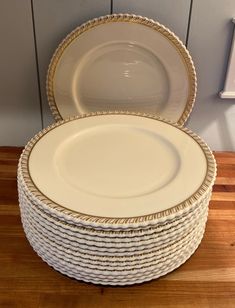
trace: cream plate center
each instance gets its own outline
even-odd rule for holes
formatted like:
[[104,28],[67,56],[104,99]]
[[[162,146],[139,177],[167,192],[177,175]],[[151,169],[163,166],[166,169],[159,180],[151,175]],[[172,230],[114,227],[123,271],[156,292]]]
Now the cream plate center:
[[57,150],[54,161],[58,174],[67,184],[75,188],[94,195],[112,198],[128,198],[148,194],[160,189],[171,181],[174,177],[180,165],[180,159],[173,145],[168,141],[156,133],[143,129],[134,128],[129,126],[108,125],[104,127],[89,129],[72,137],[68,140],[62,143]]
[[167,73],[163,65],[157,57],[152,52],[145,48],[136,44],[126,43],[114,43],[105,44],[95,49],[88,54],[77,68],[77,72],[74,76],[73,83],[72,82],[74,97],[76,101],[78,110],[82,113],[87,112],[96,111],[98,105],[100,110],[105,109],[109,104],[113,110],[125,110],[134,111],[139,108],[140,110],[147,111],[151,110],[155,113],[160,112],[168,100],[169,90],[169,82]]

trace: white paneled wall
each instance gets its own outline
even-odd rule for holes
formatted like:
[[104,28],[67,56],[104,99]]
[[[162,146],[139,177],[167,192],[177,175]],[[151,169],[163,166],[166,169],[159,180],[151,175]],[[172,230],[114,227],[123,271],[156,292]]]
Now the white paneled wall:
[[168,27],[177,34],[184,43],[188,43],[188,47],[194,59],[198,75],[198,92],[195,107],[187,125],[204,138],[213,150],[235,150],[235,100],[223,100],[219,98],[218,92],[223,89],[223,86],[234,26],[230,20],[235,16],[235,0],[176,0],[75,0],[0,0],[0,30],[2,41],[0,52],[0,145],[22,145],[39,130],[53,121],[48,107],[45,90],[46,72],[51,57],[59,42],[74,28],[89,19],[102,15],[113,13],[132,13],[142,15],[156,20]]
[[38,91],[37,75],[32,18],[31,9],[31,0],[0,0],[0,34],[1,38],[0,49],[0,145],[21,145],[26,143],[29,138],[42,128],[41,122],[40,105]]
[[229,0],[218,1],[212,0],[197,0],[193,2],[191,23],[190,27],[188,47],[193,58],[197,70],[198,78],[198,92],[194,110],[187,125],[202,137],[203,137],[213,150],[235,150],[235,99],[220,99],[219,92],[223,89],[229,54],[234,29],[234,25],[231,20],[235,15],[235,0]]
[[155,20],[169,28],[185,43],[186,41],[188,24],[189,18],[190,6],[191,0],[136,0],[113,0],[113,13],[131,13],[139,15],[146,16]]
[[33,0],[33,10],[34,14],[36,38],[38,55],[40,78],[40,83],[42,100],[43,120],[44,127],[53,121],[47,102],[45,87],[47,68],[49,64],[51,56],[52,56],[57,46],[66,35],[82,23],[97,16],[110,14],[111,4],[110,0],[99,0],[97,1],[91,0]]

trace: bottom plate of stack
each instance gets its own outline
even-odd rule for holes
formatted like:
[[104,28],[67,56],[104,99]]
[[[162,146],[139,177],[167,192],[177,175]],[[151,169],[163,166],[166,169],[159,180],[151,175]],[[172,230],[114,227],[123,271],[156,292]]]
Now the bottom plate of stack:
[[[35,136],[27,145],[20,159],[18,170],[18,190],[22,222],[26,236],[32,247],[41,258],[56,270],[70,277],[93,283],[113,285],[128,285],[155,279],[172,271],[181,265],[193,254],[200,244],[205,230],[208,212],[208,206],[215,178],[216,168],[214,158],[207,146],[194,133],[161,119],[126,113],[102,113],[64,121],[52,126]],[[142,151],[140,155],[134,155],[138,151]],[[157,161],[153,153],[158,153]],[[139,170],[140,179],[136,179]],[[156,163],[158,168],[152,167]]]

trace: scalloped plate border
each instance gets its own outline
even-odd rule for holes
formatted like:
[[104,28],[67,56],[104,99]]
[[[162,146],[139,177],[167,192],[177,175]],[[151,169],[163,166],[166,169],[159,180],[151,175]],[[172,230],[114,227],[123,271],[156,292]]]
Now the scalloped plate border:
[[[213,154],[205,142],[201,140],[201,138],[187,128],[183,128],[178,125],[177,124],[162,118],[156,116],[145,114],[129,112],[99,112],[73,117],[53,124],[42,130],[29,141],[24,150],[21,156],[19,164],[19,168],[22,172],[22,176],[25,187],[33,197],[40,201],[43,205],[52,210],[53,209],[66,216],[68,215],[73,219],[88,223],[107,225],[107,224],[116,225],[150,223],[154,221],[174,215],[179,212],[195,205],[204,195],[209,193],[215,181],[216,175],[216,163]],[[181,203],[169,209],[159,212],[143,216],[121,218],[115,217],[111,218],[107,217],[102,217],[89,215],[72,211],[54,202],[46,197],[35,185],[30,176],[28,165],[30,154],[35,144],[46,134],[50,131],[68,122],[92,116],[103,116],[106,115],[123,115],[144,117],[164,122],[177,128],[184,132],[196,141],[203,151],[207,161],[207,170],[205,178],[202,184],[196,192],[190,197]]]
[[172,32],[167,28],[161,24],[151,19],[142,16],[130,14],[115,14],[111,15],[108,15],[93,19],[85,23],[78,27],[65,37],[65,38],[59,45],[51,59],[48,70],[47,74],[46,87],[48,102],[53,116],[56,121],[64,120],[58,109],[55,98],[53,84],[54,86],[54,78],[56,70],[57,65],[65,50],[76,38],[86,31],[97,26],[97,25],[104,24],[112,22],[126,22],[137,23],[151,28],[160,33],[164,36],[175,46],[185,63],[188,72],[189,86],[189,91],[188,98],[186,103],[185,108],[180,118],[176,123],[179,125],[183,126],[187,120],[192,110],[195,100],[197,88],[197,82],[195,68],[191,57],[188,51],[184,45],[178,37]]

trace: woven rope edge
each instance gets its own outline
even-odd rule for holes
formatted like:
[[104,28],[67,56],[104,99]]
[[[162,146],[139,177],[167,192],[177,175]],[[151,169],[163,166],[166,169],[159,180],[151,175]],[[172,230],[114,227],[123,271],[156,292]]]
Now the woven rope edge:
[[[166,233],[160,234],[157,239],[155,235],[149,236],[143,239],[139,238],[139,240],[135,241],[128,239],[128,241],[122,242],[113,240],[110,244],[110,239],[106,241],[101,240],[97,240],[92,237],[81,237],[79,233],[75,236],[69,232],[66,232],[66,237],[63,231],[53,227],[55,225],[50,225],[36,219],[34,213],[32,219],[32,214],[30,211],[30,205],[28,208],[24,207],[24,201],[21,206],[22,210],[24,211],[28,221],[46,238],[49,239],[47,234],[50,234],[50,240],[54,242],[60,241],[65,244],[66,248],[69,249],[68,245],[72,242],[74,247],[80,248],[79,245],[88,245],[88,253],[91,246],[97,247],[97,249],[103,248],[104,244],[107,252],[110,250],[116,249],[117,250],[126,248],[128,250],[138,250],[137,247],[140,247],[144,242],[145,247],[152,245],[158,245],[162,241],[165,246],[170,246],[178,242],[179,238],[183,238],[193,231],[202,221],[204,217],[205,218],[208,208],[207,208],[195,218],[191,218],[189,224],[180,230],[178,233],[174,232],[165,234]],[[193,220],[195,223],[190,224]]]
[[[154,251],[156,258],[161,258],[162,260],[164,253],[166,258],[167,255],[172,255],[176,252],[178,252],[193,241],[195,240],[195,236],[197,236],[200,232],[201,231],[205,229],[206,220],[207,220],[205,217],[201,224],[199,224],[189,233],[179,240],[164,247],[159,248]],[[30,231],[33,235],[33,236],[37,237],[37,242],[41,242],[41,246],[38,247],[42,247],[42,243],[45,242],[46,237],[33,227],[32,226],[25,216],[23,214],[23,220],[27,221],[27,225],[32,230]],[[55,253],[57,250],[58,254],[61,254],[61,250],[58,250],[58,242],[55,246],[50,243],[52,242],[56,243],[52,240],[47,238],[48,241],[46,243],[47,246],[52,248],[51,250]],[[112,268],[111,264],[116,262],[112,260],[112,256],[110,256],[110,260],[105,262],[99,260],[99,267],[100,265],[104,266],[103,262],[104,263],[109,263]],[[136,258],[137,258],[143,255],[140,250],[140,254],[136,254],[132,256]],[[68,255],[70,258],[71,254],[72,253],[68,250],[67,255],[65,251],[63,252],[64,256]],[[86,268],[92,270],[96,270],[96,268],[87,266]],[[141,264],[143,269],[146,265],[144,262]],[[71,262],[75,261],[78,261],[74,258],[71,258]],[[118,264],[125,263],[125,261],[122,261]],[[150,255],[150,252],[144,254]],[[121,270],[116,270],[119,271],[123,271],[123,269],[119,269]],[[150,261],[151,264],[154,261]],[[67,262],[70,263],[70,261]],[[141,267],[138,268],[141,269]],[[97,270],[99,270],[98,267]],[[128,269],[131,270],[133,269]]]
[[98,25],[107,23],[112,22],[129,22],[138,23],[149,27],[161,33],[173,43],[177,48],[184,60],[188,71],[190,84],[189,91],[188,99],[184,110],[180,118],[177,122],[177,124],[183,126],[187,120],[193,108],[196,96],[197,88],[197,81],[195,68],[191,57],[188,51],[180,39],[171,31],[163,25],[151,19],[139,15],[129,14],[115,14],[111,15],[107,15],[92,19],[87,22],[76,28],[64,38],[57,48],[52,57],[48,68],[46,82],[46,90],[49,106],[55,121],[59,121],[63,119],[57,107],[54,95],[53,85],[54,77],[57,65],[65,49],[71,44],[73,40],[86,31]]
[[[216,163],[213,154],[205,142],[198,136],[187,128],[183,128],[176,124],[168,120],[156,116],[145,114],[129,112],[99,112],[95,113],[92,113],[80,116],[76,116],[53,124],[44,129],[34,136],[28,143],[23,151],[20,159],[19,166],[22,172],[22,177],[26,186],[28,191],[38,200],[45,204],[50,208],[69,216],[77,220],[78,219],[84,222],[89,222],[105,224],[133,224],[145,222],[150,222],[154,220],[158,220],[160,218],[169,216],[192,206],[202,198],[206,194],[210,192],[214,183],[216,176]],[[28,162],[31,151],[40,138],[42,138],[47,132],[68,122],[84,118],[95,116],[100,116],[102,115],[124,115],[139,116],[157,120],[164,122],[182,130],[190,136],[199,144],[203,151],[207,160],[207,173],[203,183],[195,194],[183,202],[169,209],[156,213],[138,217],[116,218],[98,217],[75,212],[67,209],[47,199],[35,186],[31,179],[28,168]]]
[[[36,220],[41,220],[43,217],[43,221],[48,225],[52,222],[54,230],[60,230],[62,224],[62,228],[65,228],[67,233],[72,235],[74,232],[78,232],[83,235],[92,237],[93,238],[102,235],[102,238],[107,238],[110,242],[110,233],[112,234],[112,238],[124,238],[120,237],[120,233],[126,236],[126,232],[133,235],[133,230],[123,231],[108,231],[108,237],[105,230],[100,230],[98,231],[90,227],[88,233],[84,232],[85,227],[75,225],[74,224],[72,228],[67,222],[59,220],[57,217],[54,217],[45,212],[31,201],[26,195],[23,191],[19,191],[19,202],[23,197],[24,201],[24,206],[27,207],[29,203],[31,207],[28,207],[30,213],[34,213],[33,214]],[[210,200],[210,194],[207,198],[200,203],[198,205],[194,212],[190,215],[182,215],[182,218],[174,221],[174,223],[169,223],[168,221],[155,227],[137,229],[138,234],[135,233],[135,236],[128,237],[128,239],[138,238],[144,238],[145,236],[151,236],[156,233],[160,231],[166,232],[164,231],[170,232],[183,223],[188,226],[199,216],[208,208],[209,198]],[[151,231],[151,232],[147,234],[146,233],[146,230]]]

